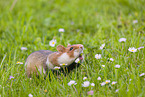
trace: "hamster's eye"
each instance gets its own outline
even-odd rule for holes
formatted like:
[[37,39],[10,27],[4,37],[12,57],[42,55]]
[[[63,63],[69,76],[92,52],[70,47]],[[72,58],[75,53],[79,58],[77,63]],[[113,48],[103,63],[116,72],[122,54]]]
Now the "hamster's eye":
[[73,48],[72,46],[70,49],[70,52]]

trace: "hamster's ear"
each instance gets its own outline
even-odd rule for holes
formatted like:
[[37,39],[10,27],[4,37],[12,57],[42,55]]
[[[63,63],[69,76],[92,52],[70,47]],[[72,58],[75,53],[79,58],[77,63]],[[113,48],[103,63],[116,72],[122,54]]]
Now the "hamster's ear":
[[72,45],[68,43],[67,47],[71,46]]
[[65,47],[61,45],[58,45],[57,48],[58,52],[65,52]]

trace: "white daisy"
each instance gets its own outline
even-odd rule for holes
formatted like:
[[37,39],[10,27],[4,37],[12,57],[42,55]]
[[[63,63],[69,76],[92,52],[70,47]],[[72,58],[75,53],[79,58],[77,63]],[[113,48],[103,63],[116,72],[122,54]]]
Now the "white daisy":
[[86,82],[83,82],[82,86],[84,87],[88,87],[90,84],[90,82],[88,81],[84,81]]
[[87,77],[84,77],[83,80],[87,79]]
[[61,32],[65,32],[66,31],[62,28],[61,28],[57,31]]
[[74,85],[78,84],[75,82],[77,81],[72,80],[68,83],[69,86]]
[[9,76],[9,79],[14,79],[14,77],[13,76]]
[[105,65],[102,65],[102,67],[105,67]]
[[59,70],[61,68],[57,66],[54,67],[55,70]]
[[95,86],[95,84],[93,83],[91,83],[91,86]]
[[145,73],[143,73],[138,76],[144,76],[145,74]]
[[136,48],[139,50],[143,48],[144,48],[144,46],[140,46],[142,47]]
[[105,82],[106,84],[110,83],[110,80],[106,80]]
[[112,84],[113,85],[114,85],[118,82],[113,81]]
[[138,52],[136,51],[138,50],[133,47],[129,47],[128,51],[129,50],[131,52]]
[[120,65],[115,65],[116,68],[120,68]]
[[97,59],[101,59],[101,54],[96,54],[95,57]]
[[50,46],[53,47],[55,46],[56,42],[55,38],[54,40],[53,38],[49,43]]
[[19,61],[15,64],[23,64],[23,62],[19,62]]
[[61,64],[59,65],[61,66],[66,66],[68,64],[63,63]]
[[31,94],[27,95],[30,97],[33,97],[33,95]]
[[126,38],[121,38],[120,37],[119,42],[126,42]]
[[101,80],[101,77],[98,77],[97,80]]
[[80,59],[78,57],[75,61],[75,63],[80,63]]
[[133,24],[139,23],[138,22],[138,20],[133,20]]
[[101,45],[100,48],[101,50],[105,47],[105,43]]
[[112,62],[113,61],[115,60],[112,58],[108,58],[108,60]]
[[116,89],[115,92],[118,92],[119,90],[120,89]]
[[114,59],[112,58],[110,58],[110,61],[114,61]]
[[21,47],[22,52],[23,50],[27,50],[27,47]]
[[103,86],[107,83],[106,82],[102,82],[101,84],[100,82],[101,86]]

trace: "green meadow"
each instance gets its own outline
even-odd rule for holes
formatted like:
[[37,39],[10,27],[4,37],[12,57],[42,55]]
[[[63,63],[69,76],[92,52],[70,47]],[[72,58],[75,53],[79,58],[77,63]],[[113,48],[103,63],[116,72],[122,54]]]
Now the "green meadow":
[[[145,50],[143,46],[145,46],[145,0],[0,0],[0,97],[145,97]],[[76,68],[66,76],[62,74],[58,76],[49,71],[50,76],[45,79],[41,78],[29,78],[26,76],[24,64],[28,55],[35,51],[40,50],[47,50],[56,51],[56,46],[61,44],[66,47],[68,43],[73,44],[83,44],[85,49],[84,50],[84,56],[85,60],[80,67]],[[56,43],[55,47],[51,47],[49,43],[52,39],[56,39]],[[78,84],[69,86],[68,83],[73,80]],[[83,88],[83,82],[87,81],[91,84]],[[122,42],[118,40],[125,37],[126,41]],[[103,43],[105,45],[102,50],[100,47]],[[22,47],[26,47],[28,50],[21,50]],[[59,32],[60,28],[64,29],[64,32]],[[101,58],[95,56],[97,54],[101,54]],[[95,84],[93,87],[91,83]],[[114,60],[110,60],[111,57]],[[82,78],[87,77],[87,79]],[[130,48],[134,47],[134,49]],[[100,77],[101,79],[97,78]]]

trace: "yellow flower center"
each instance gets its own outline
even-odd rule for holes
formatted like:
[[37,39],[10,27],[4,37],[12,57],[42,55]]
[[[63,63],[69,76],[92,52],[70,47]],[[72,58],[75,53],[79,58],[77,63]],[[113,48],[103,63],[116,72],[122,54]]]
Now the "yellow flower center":
[[135,50],[130,50],[133,51]]
[[107,85],[109,82],[106,82]]
[[65,63],[61,64],[64,65],[65,65]]
[[52,42],[52,44],[55,44],[55,42]]
[[18,65],[20,62],[17,62]]

